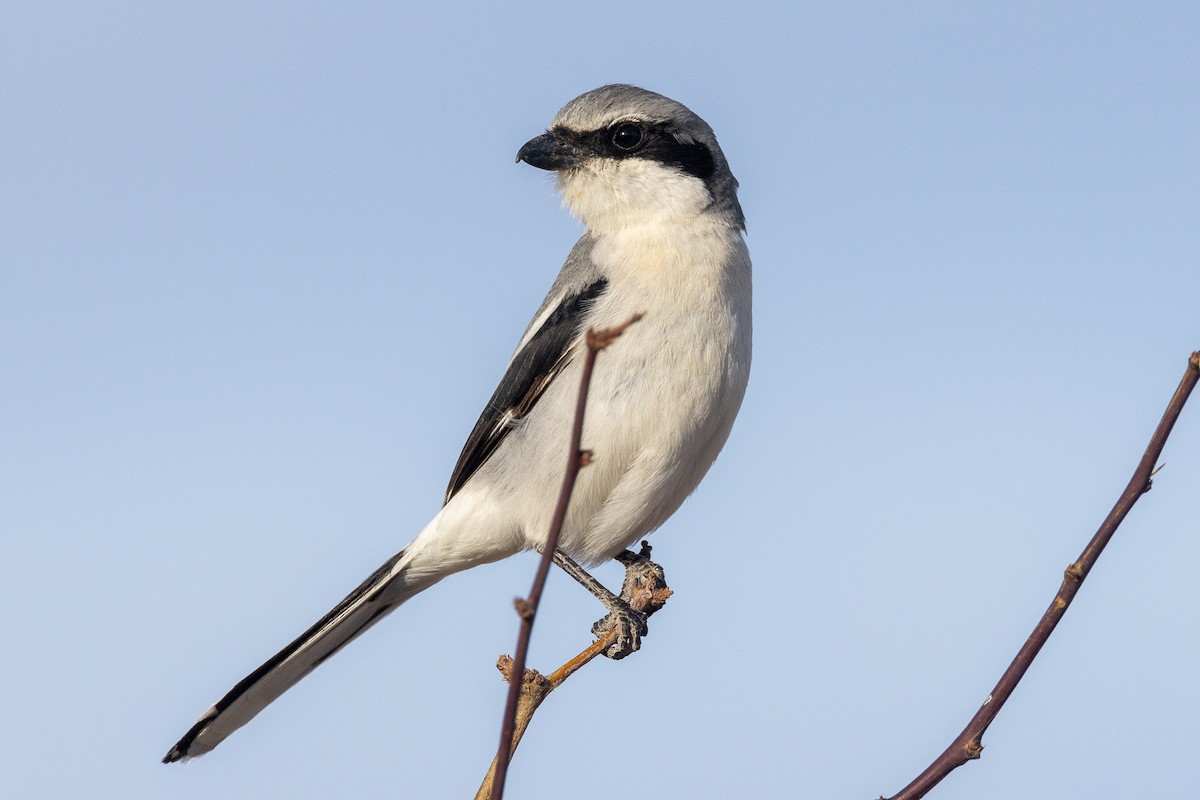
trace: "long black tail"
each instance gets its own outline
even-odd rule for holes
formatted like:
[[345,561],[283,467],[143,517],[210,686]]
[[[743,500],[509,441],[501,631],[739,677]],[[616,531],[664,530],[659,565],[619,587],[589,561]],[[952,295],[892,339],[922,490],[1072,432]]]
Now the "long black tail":
[[385,615],[430,584],[426,582],[410,587],[404,585],[402,561],[404,554],[403,550],[385,563],[314,625],[238,683],[200,718],[163,758],[163,763],[184,761],[207,753],[309,673]]

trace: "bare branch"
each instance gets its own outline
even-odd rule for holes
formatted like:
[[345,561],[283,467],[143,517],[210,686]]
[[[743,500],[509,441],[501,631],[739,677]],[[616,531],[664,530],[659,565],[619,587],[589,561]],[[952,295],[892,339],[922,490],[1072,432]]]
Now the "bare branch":
[[924,796],[953,770],[970,760],[979,758],[983,749],[982,737],[1010,696],[1064,614],[1105,547],[1137,500],[1151,488],[1155,466],[1168,437],[1188,398],[1200,378],[1200,351],[1191,355],[1186,371],[1128,485],[1079,558],[1066,569],[1063,582],[1049,607],[983,704],[962,732],[931,765],[890,800],[915,800]]
[[[581,448],[583,420],[591,378],[598,352],[608,346],[630,326],[642,318],[637,313],[623,324],[600,331],[588,330],[586,336],[587,350],[581,372],[580,387],[570,439],[567,464],[558,501],[531,589],[527,599],[516,598],[515,603],[521,620],[512,668],[512,675],[503,718],[501,734],[495,762],[495,777],[491,796],[492,800],[501,800],[508,766],[515,743],[514,739],[519,697],[523,683],[518,677],[525,675],[525,665],[533,624],[548,574],[554,551],[557,547],[571,494],[580,469],[584,466],[585,456]],[[590,452],[585,461],[590,462]]]

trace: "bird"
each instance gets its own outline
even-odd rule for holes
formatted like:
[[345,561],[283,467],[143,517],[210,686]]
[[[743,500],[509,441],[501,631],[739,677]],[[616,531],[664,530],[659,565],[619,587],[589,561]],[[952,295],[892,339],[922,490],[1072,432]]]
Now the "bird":
[[618,658],[637,648],[645,621],[591,578],[584,570],[612,558],[662,525],[697,487],[727,440],[746,392],[752,353],[752,280],[737,182],[710,126],[683,104],[657,93],[627,84],[609,84],[584,93],[563,106],[546,131],[521,146],[515,160],[553,173],[564,204],[585,228],[518,343],[499,383],[471,432],[452,472],[442,507],[424,529],[316,623],[238,683],[200,717],[163,758],[164,763],[185,761],[209,752],[314,669],[405,601],[454,573],[544,546],[561,483],[588,331],[615,326],[643,314],[604,355],[592,379],[581,442],[594,458],[578,476],[555,556],[556,563],[595,592],[607,606],[621,635],[606,655]]

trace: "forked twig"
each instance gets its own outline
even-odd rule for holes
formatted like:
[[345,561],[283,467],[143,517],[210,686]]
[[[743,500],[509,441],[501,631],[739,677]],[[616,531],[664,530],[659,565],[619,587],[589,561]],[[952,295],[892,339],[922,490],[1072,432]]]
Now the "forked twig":
[[1066,569],[1064,579],[1054,599],[1029,637],[968,725],[942,754],[915,779],[890,800],[915,800],[924,796],[953,770],[970,760],[979,758],[983,749],[981,739],[1061,619],[1105,547],[1137,500],[1151,488],[1153,475],[1166,441],[1188,398],[1200,378],[1200,351],[1190,356],[1187,369],[1128,485],[1079,558]]
[[586,337],[587,349],[581,372],[580,387],[570,439],[567,464],[561,490],[531,589],[526,598],[519,598],[514,602],[521,620],[513,662],[499,745],[495,761],[495,773],[491,796],[492,800],[501,800],[508,766],[515,743],[514,736],[519,698],[533,623],[545,584],[554,552],[557,547],[569,502],[579,471],[590,459],[590,454],[580,450],[584,413],[597,353],[608,346],[630,326],[642,318],[638,313],[623,324],[600,331],[587,330]]

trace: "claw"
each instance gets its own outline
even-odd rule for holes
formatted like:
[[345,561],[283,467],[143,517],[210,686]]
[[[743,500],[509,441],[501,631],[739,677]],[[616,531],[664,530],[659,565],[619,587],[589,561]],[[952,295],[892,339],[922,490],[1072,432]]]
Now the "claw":
[[592,633],[599,638],[604,638],[615,632],[615,640],[603,654],[608,658],[619,660],[640,649],[642,637],[648,635],[647,615],[626,607],[615,609],[592,625]]

